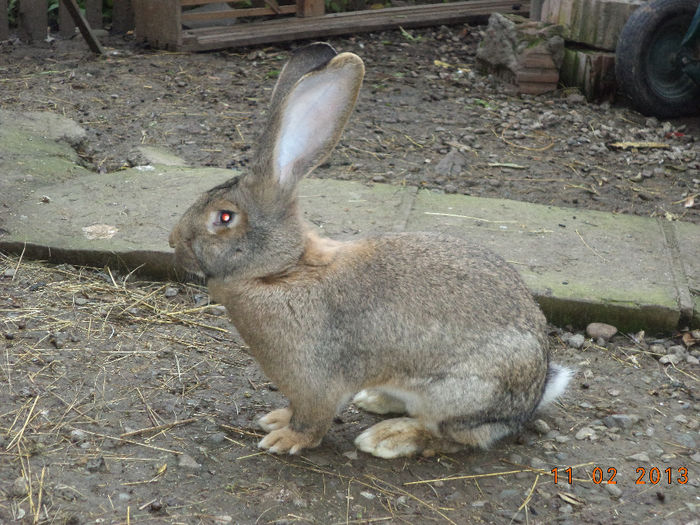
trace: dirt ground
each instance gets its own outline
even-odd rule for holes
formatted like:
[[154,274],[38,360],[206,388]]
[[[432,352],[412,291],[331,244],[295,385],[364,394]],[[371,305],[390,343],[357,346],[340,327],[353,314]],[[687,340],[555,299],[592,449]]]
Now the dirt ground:
[[[255,419],[284,403],[281,394],[261,373],[219,306],[208,304],[206,290],[192,285],[142,282],[110,271],[48,265],[0,256],[0,523],[322,523],[539,523],[700,523],[700,401],[698,397],[700,333],[619,334],[607,343],[551,327],[553,359],[577,370],[568,392],[518,434],[487,450],[385,461],[357,452],[352,439],[379,418],[349,407],[339,415],[319,448],[290,458],[261,453]],[[316,175],[379,182],[420,185],[444,191],[700,221],[700,209],[693,199],[700,191],[697,117],[662,123],[617,106],[588,104],[570,90],[533,98],[508,95],[499,84],[475,72],[476,28],[458,28],[373,34],[332,41],[338,49],[358,52],[367,63],[367,77],[357,112],[330,162]],[[193,164],[246,168],[274,81],[289,49],[273,47],[193,55],[145,51],[127,40],[113,38],[108,58],[91,59],[80,41],[56,42],[43,50],[10,43],[0,46],[0,79],[3,109],[54,110],[80,122],[90,134],[81,151],[86,164],[106,173],[141,161],[135,149],[140,144],[166,146]],[[607,142],[663,141],[670,149],[614,150]]]

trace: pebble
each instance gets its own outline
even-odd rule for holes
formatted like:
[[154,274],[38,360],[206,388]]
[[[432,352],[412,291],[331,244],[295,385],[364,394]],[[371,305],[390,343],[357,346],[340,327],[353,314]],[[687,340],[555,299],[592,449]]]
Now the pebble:
[[585,337],[581,334],[572,334],[565,342],[571,347],[575,349],[580,349],[584,345],[585,341]]
[[649,455],[645,452],[641,452],[628,456],[626,459],[630,461],[649,463],[650,459]]
[[87,438],[87,434],[83,431],[79,429],[75,429],[70,432],[70,440],[75,443],[85,442]]
[[603,423],[606,427],[611,428],[629,428],[641,420],[640,416],[632,414],[612,414],[614,415],[607,416],[603,419]]
[[170,298],[176,296],[179,292],[178,288],[174,287],[167,287],[164,292],[165,297]]
[[3,273],[3,277],[9,278],[13,278],[15,275],[15,269],[6,269]]
[[686,359],[689,364],[694,364],[696,365],[700,364],[700,360],[697,358],[691,355],[688,355]]
[[688,353],[686,348],[682,345],[674,345],[669,347],[666,351],[667,355],[673,355],[684,356]]
[[595,432],[592,428],[588,427],[582,427],[575,435],[576,440],[594,439],[597,437]]
[[679,355],[675,354],[670,354],[663,356],[658,361],[662,364],[668,364],[675,365],[682,361],[683,357]]
[[612,337],[618,332],[617,328],[611,325],[603,323],[594,322],[589,324],[586,329],[586,332],[588,336],[594,339],[602,338],[607,341]]
[[20,476],[20,477],[16,478],[13,483],[10,491],[12,496],[18,498],[25,497],[28,493],[29,487],[27,481],[24,477]]
[[74,300],[74,304],[80,306],[82,306],[88,303],[88,299],[87,299],[83,297],[76,297]]
[[107,472],[106,462],[102,456],[95,458],[89,460],[86,465],[86,469],[90,472]]
[[533,422],[533,425],[536,431],[541,434],[546,434],[551,431],[551,427],[543,420],[542,419],[538,419]]
[[187,454],[182,454],[178,461],[178,466],[185,468],[198,469],[202,467],[194,458]]
[[215,432],[208,437],[208,441],[213,444],[220,444],[224,442],[226,438],[226,437],[225,433],[221,432]]
[[618,499],[622,496],[622,490],[615,484],[605,484],[605,489],[613,498]]

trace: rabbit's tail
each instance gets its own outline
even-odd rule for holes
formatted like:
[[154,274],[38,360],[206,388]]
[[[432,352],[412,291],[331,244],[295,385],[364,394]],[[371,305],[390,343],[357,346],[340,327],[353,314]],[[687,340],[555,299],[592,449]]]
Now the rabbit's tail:
[[563,394],[570,380],[574,376],[574,371],[563,366],[553,363],[549,363],[544,390],[540,401],[536,409],[540,409],[553,401],[558,397]]

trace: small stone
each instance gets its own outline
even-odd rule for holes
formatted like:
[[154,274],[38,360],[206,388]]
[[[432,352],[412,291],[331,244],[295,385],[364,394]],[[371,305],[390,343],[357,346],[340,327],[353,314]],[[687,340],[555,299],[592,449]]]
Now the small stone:
[[83,431],[79,429],[75,429],[70,432],[70,440],[75,443],[85,442],[87,438],[87,434]]
[[592,440],[596,438],[596,433],[592,428],[588,427],[582,427],[575,435],[575,440],[581,440],[590,439]]
[[197,469],[202,468],[200,464],[196,462],[196,460],[187,454],[182,454],[179,459],[178,464],[181,467],[186,468]]
[[611,428],[620,428],[624,429],[632,426],[640,420],[640,416],[632,414],[612,414],[614,415],[607,416],[603,419],[603,423],[606,427]]
[[59,332],[51,335],[50,337],[50,341],[56,349],[60,349],[64,347],[68,339],[68,335],[64,333]]
[[585,341],[585,337],[581,334],[573,334],[566,342],[569,346],[575,349],[579,349],[584,346]]
[[573,508],[572,505],[568,504],[564,504],[559,508],[559,512],[563,514],[570,514],[573,512]]
[[80,306],[86,305],[88,303],[88,299],[87,299],[83,297],[77,297],[75,298],[74,299],[74,304]]
[[555,441],[556,441],[559,443],[566,443],[566,442],[570,441],[570,437],[561,435],[555,437]]
[[682,361],[683,359],[684,358],[676,354],[669,354],[664,356],[663,356],[658,360],[662,364],[668,364],[675,365]]
[[645,452],[641,452],[628,456],[626,459],[630,461],[649,463],[650,461],[649,455]]
[[381,175],[377,175],[372,178],[372,180],[373,182],[378,183],[383,183],[387,180],[385,176]]
[[86,469],[90,472],[107,472],[106,462],[102,456],[95,458],[89,460],[86,465]]
[[175,297],[179,292],[178,288],[174,287],[166,287],[164,294],[167,298]]
[[602,338],[607,341],[614,336],[618,332],[617,328],[611,325],[603,323],[594,322],[589,324],[586,329],[586,332],[588,336],[594,339]]
[[231,516],[227,515],[217,515],[212,518],[215,525],[227,525],[233,522],[233,518]]
[[362,496],[366,499],[368,500],[372,500],[376,499],[376,495],[368,491],[361,491],[360,494]]
[[8,278],[13,278],[15,275],[15,269],[6,269],[3,273],[3,277]]
[[700,360],[697,358],[691,355],[689,355],[686,357],[686,361],[690,364],[692,364],[696,365],[700,364]]
[[533,425],[537,432],[541,434],[546,434],[551,431],[550,427],[545,421],[541,419],[538,419],[533,422]]
[[605,487],[606,490],[613,498],[618,499],[622,496],[622,490],[616,485],[618,484],[606,484]]
[[15,479],[10,490],[12,496],[17,498],[21,498],[27,496],[29,490],[29,486],[26,479],[21,476]]
[[581,104],[585,102],[586,100],[585,96],[579,93],[571,93],[573,94],[569,94],[566,98],[566,102],[570,104]]
[[680,423],[684,424],[688,422],[688,420],[686,416],[682,415],[679,415],[674,417],[674,421]]
[[685,346],[681,345],[674,345],[669,347],[666,353],[669,355],[673,354],[674,355],[683,356],[687,355],[687,350]]
[[225,433],[221,432],[215,432],[208,437],[208,441],[213,444],[217,444],[217,445],[222,443],[225,441],[226,437]]
[[118,495],[118,500],[121,501],[126,502],[130,500],[131,498],[131,497],[128,493],[124,492],[120,492]]
[[690,456],[690,459],[694,461],[695,462],[700,464],[700,452],[696,452],[696,453]]

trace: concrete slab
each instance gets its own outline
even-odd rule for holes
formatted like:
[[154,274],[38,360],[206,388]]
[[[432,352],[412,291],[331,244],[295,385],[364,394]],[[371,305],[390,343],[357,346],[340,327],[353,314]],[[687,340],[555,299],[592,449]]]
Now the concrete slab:
[[[9,232],[0,238],[0,250],[23,254],[27,257],[83,265],[107,265],[127,271],[140,267],[141,273],[160,278],[174,278],[172,256],[167,240],[170,231],[182,214],[200,193],[236,175],[235,171],[210,168],[191,168],[156,165],[147,165],[107,175],[93,174],[54,185],[39,186],[26,200],[15,205],[14,219],[4,227]],[[383,185],[372,188],[360,183],[309,179],[302,182],[300,197],[306,219],[326,235],[346,239],[361,234],[390,230],[400,231],[403,227],[416,189]]]
[[549,317],[555,324],[580,326],[603,319],[623,330],[641,328],[653,331],[677,326],[679,319],[679,297],[664,233],[658,222],[654,219],[574,209],[552,207],[499,199],[487,199],[420,192],[407,225],[408,230],[437,230],[473,240],[477,244],[484,245],[503,256],[519,270]]
[[690,324],[695,327],[700,327],[700,227],[689,223],[673,222],[682,269],[681,270],[687,281],[687,287],[691,296],[693,311],[693,318]]
[[[414,230],[441,231],[473,240],[498,252],[518,268],[552,322],[580,327],[591,321],[609,322],[626,331],[645,329],[650,333],[671,331],[680,326],[700,327],[700,225],[530,204],[513,201],[449,195],[408,187],[329,180],[307,179],[300,186],[301,207],[307,220],[328,236],[344,239],[380,232]],[[135,270],[155,277],[174,277],[171,251],[166,242],[170,229],[199,193],[235,175],[229,170],[156,164],[104,175],[94,174],[80,166],[80,159],[72,146],[81,142],[84,132],[72,122],[56,116],[29,115],[27,119],[0,110],[0,252],[24,253],[24,257],[92,266],[108,265],[123,271]],[[144,151],[171,164],[180,161],[159,151]]]

